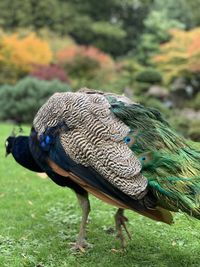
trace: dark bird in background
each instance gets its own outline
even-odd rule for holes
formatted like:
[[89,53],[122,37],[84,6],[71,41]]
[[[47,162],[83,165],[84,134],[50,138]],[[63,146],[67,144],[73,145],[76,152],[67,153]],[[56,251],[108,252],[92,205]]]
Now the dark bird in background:
[[16,161],[25,167],[34,171],[43,170],[55,183],[72,188],[77,194],[83,209],[83,215],[79,235],[76,245],[80,250],[84,245],[86,224],[89,211],[89,202],[87,192],[92,194],[102,200],[119,208],[115,216],[117,232],[123,247],[125,242],[122,232],[122,226],[126,229],[123,209],[129,209],[152,219],[170,224],[174,221],[171,211],[177,212],[181,210],[196,218],[200,219],[200,154],[193,144],[176,133],[163,118],[157,110],[146,108],[123,97],[111,94],[104,94],[100,92],[87,90],[82,92],[72,93],[64,93],[54,94],[41,108],[35,116],[30,136],[26,137],[19,136],[12,140],[10,136],[7,140],[7,153],[11,152]]

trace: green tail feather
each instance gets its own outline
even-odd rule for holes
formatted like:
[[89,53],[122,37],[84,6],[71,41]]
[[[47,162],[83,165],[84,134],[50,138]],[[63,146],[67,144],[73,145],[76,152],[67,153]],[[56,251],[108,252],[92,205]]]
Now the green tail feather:
[[136,104],[128,105],[120,101],[113,97],[108,97],[111,107],[112,112],[127,125],[130,127],[131,131],[128,137],[125,141],[141,161],[143,167],[142,172],[149,182],[149,185],[159,201],[159,205],[170,210],[177,211],[180,209],[188,214],[200,219],[200,151],[198,151],[193,144],[175,132],[163,118],[161,114],[156,110]]

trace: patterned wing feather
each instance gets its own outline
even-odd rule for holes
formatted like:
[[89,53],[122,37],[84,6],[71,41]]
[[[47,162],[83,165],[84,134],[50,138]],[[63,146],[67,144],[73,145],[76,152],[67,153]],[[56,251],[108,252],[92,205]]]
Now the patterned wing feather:
[[138,159],[124,141],[124,139],[130,131],[130,127],[126,125],[123,121],[116,117],[110,110],[111,106],[107,98],[101,94],[89,94],[82,91],[77,93],[61,93],[53,95],[39,111],[34,120],[34,126],[39,135],[42,135],[52,127],[59,125],[66,124],[69,128],[68,132],[60,130],[59,135],[60,141],[66,153],[76,162],[88,167],[92,167],[113,185],[121,190],[128,195],[135,199],[140,199],[146,194],[147,180],[141,173],[142,165]]

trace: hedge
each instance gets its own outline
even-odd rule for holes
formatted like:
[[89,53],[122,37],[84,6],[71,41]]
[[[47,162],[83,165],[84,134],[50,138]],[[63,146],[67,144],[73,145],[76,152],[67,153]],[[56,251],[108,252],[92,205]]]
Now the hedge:
[[35,115],[38,110],[43,104],[53,93],[58,92],[65,92],[70,90],[70,86],[57,80],[49,81],[45,81],[34,79],[36,78],[28,77],[21,80],[15,85],[6,85],[0,86],[0,120],[4,121],[7,120],[12,120],[21,123],[31,123]]

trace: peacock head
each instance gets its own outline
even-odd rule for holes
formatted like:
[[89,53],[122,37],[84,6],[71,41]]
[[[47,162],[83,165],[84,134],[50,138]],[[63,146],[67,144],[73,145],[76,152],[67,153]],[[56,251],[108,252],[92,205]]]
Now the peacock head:
[[18,139],[17,135],[24,132],[23,131],[23,130],[21,126],[19,125],[18,124],[17,128],[14,126],[10,135],[6,140],[5,142],[5,146],[6,152],[5,156],[8,156],[11,152],[12,154],[12,151],[14,147],[16,140],[17,139]]
[[10,136],[6,139],[5,144],[6,152],[6,156],[8,156],[11,152],[12,154],[12,149],[13,149],[16,137],[12,136]]

